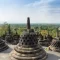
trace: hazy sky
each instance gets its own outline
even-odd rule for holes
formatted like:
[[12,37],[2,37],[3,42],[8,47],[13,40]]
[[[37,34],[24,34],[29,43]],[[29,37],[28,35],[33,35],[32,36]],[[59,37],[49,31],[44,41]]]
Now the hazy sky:
[[0,23],[8,22],[9,23],[26,23],[27,16],[28,17],[32,18],[31,19],[31,23],[60,23],[60,0],[0,0]]

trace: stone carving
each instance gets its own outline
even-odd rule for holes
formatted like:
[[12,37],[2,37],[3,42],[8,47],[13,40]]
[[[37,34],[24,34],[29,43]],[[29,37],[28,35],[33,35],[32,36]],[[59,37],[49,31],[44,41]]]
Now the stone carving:
[[13,44],[15,45],[18,44],[20,36],[21,35],[18,35],[17,31],[16,34],[13,35],[13,42],[14,40]]
[[50,46],[49,45],[49,50],[56,51],[56,52],[60,52],[60,40],[58,40],[55,38],[52,42]]
[[8,43],[12,43],[13,41],[12,33],[10,27],[10,23],[8,26],[8,30],[5,37],[5,41]]
[[[34,30],[30,28],[30,21],[29,21],[31,19],[29,18],[27,23],[28,23],[27,31],[25,31],[22,34],[20,38],[19,42],[16,47],[14,48],[14,50],[10,53],[10,58],[11,60],[46,60],[47,56],[46,52],[44,50],[40,45],[38,45],[38,36]],[[29,22],[29,23],[28,22]]]
[[47,34],[49,35],[46,35],[44,40],[40,40],[40,44],[44,46],[49,46],[51,44],[52,40],[53,39],[51,35]]
[[2,39],[0,37],[0,52],[4,51],[4,50],[8,49],[8,47]]

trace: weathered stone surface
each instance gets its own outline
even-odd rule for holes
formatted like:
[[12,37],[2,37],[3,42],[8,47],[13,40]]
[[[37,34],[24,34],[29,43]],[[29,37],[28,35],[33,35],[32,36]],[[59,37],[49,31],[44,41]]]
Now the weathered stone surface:
[[4,51],[4,50],[8,49],[8,47],[3,40],[0,39],[0,52]]
[[8,43],[12,43],[13,42],[13,38],[11,34],[7,34],[5,37],[5,41]]
[[6,33],[5,40],[7,43],[12,43],[13,41],[13,39],[11,30],[10,23],[8,26],[8,29]]
[[[29,27],[28,25],[27,31],[24,31],[20,38],[19,44],[18,44],[10,54],[10,59],[13,60],[46,60],[47,56],[46,52],[44,51],[42,47],[38,44],[38,34],[35,32],[34,31],[32,28],[31,30],[29,26],[31,25],[29,24],[28,23]],[[29,19],[28,18],[28,20],[29,20]]]
[[13,44],[14,45],[18,43],[19,41],[20,36],[18,35],[17,30],[18,29],[15,29],[16,33],[14,34],[11,32],[10,25],[8,25],[8,30],[5,37],[5,41],[10,44]]
[[50,42],[52,42],[53,37],[52,36],[48,34],[48,35],[44,38]]
[[53,39],[51,35],[48,34],[45,38],[44,40],[39,40],[39,41],[42,46],[49,46],[51,44],[52,40]]
[[27,29],[28,29],[32,28],[30,26],[30,18],[28,16],[27,21]]
[[[11,60],[9,56],[9,54],[12,50],[13,48],[14,50],[15,45],[11,45],[10,43],[10,45],[8,44],[10,48],[0,53],[0,60]],[[59,60],[60,58],[60,53],[47,50],[45,49],[48,47],[43,47],[46,51],[48,54],[48,58],[45,60],[52,60],[50,59],[55,60]]]
[[60,40],[56,40],[54,39],[49,47],[50,50],[60,52]]
[[19,43],[19,38],[21,37],[17,34],[14,34],[13,37],[13,41],[15,42],[11,43],[15,45]]

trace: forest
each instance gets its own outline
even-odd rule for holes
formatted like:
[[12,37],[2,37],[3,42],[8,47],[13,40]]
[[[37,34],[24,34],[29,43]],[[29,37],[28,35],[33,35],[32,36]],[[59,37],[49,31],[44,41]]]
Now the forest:
[[[60,30],[60,24],[31,24],[31,28],[35,30],[35,31],[40,33],[44,36],[48,34],[49,33],[52,37],[56,37],[57,30],[57,28],[59,32]],[[26,24],[13,24],[3,23],[5,24],[0,24],[0,36],[4,35],[7,31],[8,29],[8,25],[10,25],[11,32],[14,34],[16,33],[16,30],[18,34],[21,35],[21,34],[26,28]]]

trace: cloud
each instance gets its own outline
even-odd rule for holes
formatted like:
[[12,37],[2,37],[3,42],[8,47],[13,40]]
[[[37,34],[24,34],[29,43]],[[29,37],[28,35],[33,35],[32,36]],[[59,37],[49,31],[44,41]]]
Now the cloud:
[[[43,23],[60,23],[60,16],[59,18],[60,14],[60,7],[52,7],[51,3],[53,2],[54,5],[55,0],[39,0],[41,1],[36,1],[33,3],[27,5],[25,6],[33,10],[34,14],[33,12],[35,19],[36,20],[34,21],[39,20],[38,22]],[[32,14],[30,15],[33,17]],[[35,9],[32,9],[33,8]],[[35,17],[35,15],[36,15],[36,16]],[[34,18],[33,18],[33,19],[34,19]]]
[[[25,5],[21,7],[22,6],[18,7],[20,6],[16,6],[16,4],[11,5],[13,6],[3,7],[5,8],[1,7],[0,10],[0,21],[1,23],[7,21],[9,23],[26,23],[26,18],[29,16],[31,19],[31,23],[60,23],[60,7],[52,7],[51,3],[54,3],[56,1],[54,0],[39,0],[32,3],[26,4]],[[18,5],[19,5],[19,4],[18,3]]]

